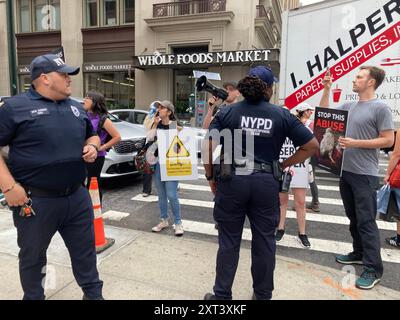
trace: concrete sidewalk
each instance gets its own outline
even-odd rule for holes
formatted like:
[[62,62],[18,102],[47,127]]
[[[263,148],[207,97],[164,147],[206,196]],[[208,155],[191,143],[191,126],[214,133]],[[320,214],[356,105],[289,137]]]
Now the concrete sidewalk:
[[[202,299],[205,293],[212,289],[215,275],[215,261],[218,243],[189,239],[185,237],[177,238],[170,235],[156,234],[106,226],[106,236],[116,239],[115,245],[98,256],[98,265],[101,278],[104,282],[104,297],[109,300],[118,299],[136,299],[173,300]],[[295,299],[308,300],[312,299],[333,300],[375,300],[400,299],[400,293],[379,285],[372,290],[364,291],[353,288],[343,289],[341,284],[345,274],[337,270],[285,257],[278,256],[275,272],[275,289],[273,295],[273,299]],[[22,292],[19,280],[16,233],[10,212],[0,209],[0,264],[1,268],[0,281],[0,300],[21,299]],[[48,299],[82,299],[82,292],[74,280],[67,251],[58,233],[54,238],[48,250],[48,275],[46,293]],[[242,247],[239,265],[233,288],[234,299],[249,300],[252,295],[252,283],[250,269],[251,251]]]

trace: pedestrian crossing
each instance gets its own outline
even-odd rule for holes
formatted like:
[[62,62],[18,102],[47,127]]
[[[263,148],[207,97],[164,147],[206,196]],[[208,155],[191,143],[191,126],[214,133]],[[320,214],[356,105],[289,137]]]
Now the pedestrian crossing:
[[[342,225],[349,225],[349,220],[345,217],[340,216],[317,213],[307,213],[307,221],[308,221],[337,224]],[[179,201],[181,205],[210,209],[214,208],[214,202],[210,201],[206,201],[189,199],[184,199],[180,198]],[[154,202],[158,202],[158,196],[152,196],[144,197],[141,195],[137,195],[130,200],[150,203]],[[377,221],[379,229],[395,231],[396,229],[395,224],[382,221]],[[286,217],[290,219],[296,219],[296,212],[288,209]]]
[[[322,170],[317,170],[316,179],[319,191],[320,213],[307,212],[307,231],[311,245],[311,249],[304,249],[298,241],[297,236],[286,233],[282,240],[277,243],[279,252],[279,247],[291,248],[297,250],[307,250],[318,253],[344,254],[352,251],[351,237],[348,229],[349,221],[345,215],[338,185],[339,178]],[[215,228],[212,216],[212,210],[214,206],[213,197],[204,175],[204,168],[198,165],[199,179],[194,181],[183,181],[179,183],[180,191],[179,199],[182,207],[182,215],[185,232],[217,237],[218,232]],[[383,261],[390,263],[400,264],[400,250],[386,246],[382,246],[381,253]],[[381,238],[394,235],[396,231],[396,224],[377,220],[377,225],[381,233]],[[158,196],[144,197],[140,194],[132,197],[132,202],[152,205],[158,213]],[[242,240],[251,241],[251,231],[248,227],[243,230]],[[286,219],[296,221],[296,211],[287,210]],[[384,161],[380,166],[380,175],[384,176],[388,161]],[[185,212],[195,212],[189,218]],[[312,201],[311,197],[307,196],[307,202]],[[293,195],[288,197],[293,202]],[[330,235],[325,238],[325,233]],[[289,208],[293,208],[290,202]]]

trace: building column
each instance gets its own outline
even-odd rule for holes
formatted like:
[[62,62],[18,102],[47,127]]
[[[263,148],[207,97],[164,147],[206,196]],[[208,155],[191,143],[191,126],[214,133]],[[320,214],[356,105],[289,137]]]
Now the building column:
[[0,75],[1,73],[0,82],[0,96],[6,96],[10,95],[10,78],[9,67],[8,44],[8,40],[7,19],[6,0],[0,0],[0,59],[1,62],[0,67]]
[[62,45],[64,49],[66,63],[71,66],[78,66],[82,68],[78,75],[72,77],[72,96],[77,97],[83,97],[84,94],[83,89],[83,54],[82,34],[81,30],[83,21],[83,1],[79,0],[60,0],[61,29],[62,32],[61,37]]

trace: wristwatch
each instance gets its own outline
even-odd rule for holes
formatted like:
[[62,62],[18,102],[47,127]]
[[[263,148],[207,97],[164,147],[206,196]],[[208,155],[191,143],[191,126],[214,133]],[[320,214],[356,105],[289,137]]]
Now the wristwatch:
[[209,176],[205,175],[205,176],[208,182],[209,181],[210,181],[214,179],[213,175]]

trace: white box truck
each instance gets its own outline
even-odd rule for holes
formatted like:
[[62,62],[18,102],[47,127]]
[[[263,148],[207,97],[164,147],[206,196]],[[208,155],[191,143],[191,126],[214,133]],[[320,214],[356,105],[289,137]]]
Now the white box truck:
[[386,79],[377,92],[377,96],[386,102],[390,106],[396,123],[400,121],[400,0],[329,0],[292,10],[283,13],[280,83],[279,95],[280,103],[290,109],[302,102],[306,102],[318,107],[322,94],[322,80],[328,66],[334,79],[330,102],[331,106],[339,105],[347,102],[356,101],[358,97],[352,90],[352,82],[361,65],[374,65],[383,68],[386,72]]

